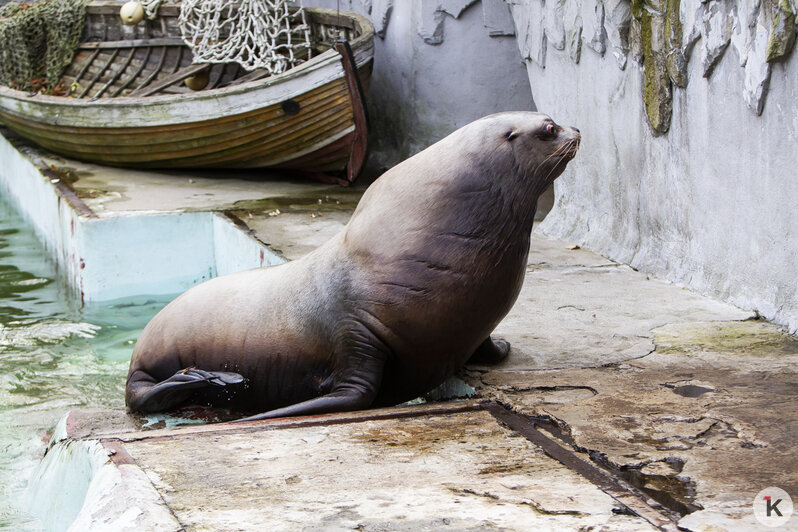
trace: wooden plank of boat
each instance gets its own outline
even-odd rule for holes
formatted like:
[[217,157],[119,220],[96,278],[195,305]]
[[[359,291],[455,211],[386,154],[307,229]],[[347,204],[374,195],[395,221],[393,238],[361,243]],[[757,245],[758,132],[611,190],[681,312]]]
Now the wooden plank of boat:
[[185,79],[210,69],[211,64],[193,64],[183,68],[171,75],[154,84],[139,88],[129,94],[128,97],[140,97],[149,96],[158,92],[171,85],[185,80]]
[[360,79],[351,47],[347,41],[336,41],[335,48],[341,56],[350,97],[352,102],[353,116],[355,123],[354,137],[347,172],[347,179],[351,182],[356,179],[365,163],[367,148],[367,139],[363,132],[368,132],[368,117],[366,107],[362,104],[365,100],[365,94]]
[[78,49],[84,49],[88,50],[99,49],[134,48],[149,47],[172,46],[186,46],[185,41],[181,38],[155,38],[151,39],[126,40],[112,41],[106,41],[84,42],[78,44]]
[[[0,120],[24,136],[59,154],[111,165],[163,168],[188,167],[286,167],[313,172],[346,169],[345,180],[352,181],[365,161],[367,119],[359,80],[369,81],[373,51],[373,30],[365,18],[351,14],[338,17],[335,11],[307,9],[313,29],[322,40],[343,35],[352,39],[350,53],[340,46],[338,52],[331,49],[282,74],[264,77],[264,72],[240,73],[238,67],[190,65],[191,58],[167,31],[175,25],[169,20],[137,30],[142,38],[125,38],[128,27],[110,31],[102,26],[107,17],[118,12],[114,2],[90,3],[91,15],[100,19],[87,20],[87,26],[113,40],[83,42],[69,73],[85,98],[68,98],[43,95],[32,96],[0,86]],[[212,82],[207,90],[190,93],[175,85],[184,78],[213,67]],[[178,10],[175,5],[162,5],[161,12],[176,17]],[[181,52],[176,55],[169,53],[170,48]]]

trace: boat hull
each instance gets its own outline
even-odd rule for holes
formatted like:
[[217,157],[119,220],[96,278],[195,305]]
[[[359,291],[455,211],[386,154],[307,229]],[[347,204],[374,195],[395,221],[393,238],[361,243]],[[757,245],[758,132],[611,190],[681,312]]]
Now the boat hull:
[[[158,94],[146,97],[123,97],[88,99],[28,94],[0,86],[0,121],[13,131],[55,153],[71,158],[112,166],[143,168],[277,168],[297,170],[311,174],[345,172],[344,181],[353,180],[364,161],[351,161],[354,151],[366,152],[362,95],[357,92],[369,86],[373,53],[373,32],[365,19],[355,19],[354,24],[365,26],[351,43],[350,76],[347,80],[347,57],[331,49],[282,74],[225,88],[177,94]],[[360,81],[360,89],[351,80],[355,71]],[[313,16],[330,16],[322,11]]]

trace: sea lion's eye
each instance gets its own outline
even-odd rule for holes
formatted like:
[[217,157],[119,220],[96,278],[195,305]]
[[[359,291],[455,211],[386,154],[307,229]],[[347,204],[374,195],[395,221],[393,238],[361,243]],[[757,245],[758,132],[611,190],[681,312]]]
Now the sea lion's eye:
[[541,132],[540,137],[545,140],[550,140],[556,137],[557,133],[557,126],[550,122],[544,125]]
[[519,134],[517,131],[513,130],[509,131],[505,134],[505,136],[506,140],[511,141],[515,139]]

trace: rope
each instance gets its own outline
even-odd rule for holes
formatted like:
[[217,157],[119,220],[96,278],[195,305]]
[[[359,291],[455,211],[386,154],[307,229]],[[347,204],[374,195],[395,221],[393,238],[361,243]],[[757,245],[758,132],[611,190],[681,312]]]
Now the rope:
[[144,10],[146,18],[152,20],[156,17],[156,13],[160,5],[166,0],[140,0],[140,4],[141,4]]
[[310,28],[306,21],[304,9],[300,7],[295,13],[289,12],[287,0],[183,0],[179,20],[182,37],[192,50],[194,63],[222,63],[235,61],[247,70],[262,68],[273,74],[279,74],[308,58],[311,50]]

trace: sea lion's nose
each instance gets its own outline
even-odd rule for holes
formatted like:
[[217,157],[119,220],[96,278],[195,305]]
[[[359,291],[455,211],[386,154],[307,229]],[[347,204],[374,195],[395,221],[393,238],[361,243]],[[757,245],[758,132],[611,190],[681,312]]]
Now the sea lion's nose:
[[579,129],[575,127],[572,127],[573,130],[577,133],[581,133]]

